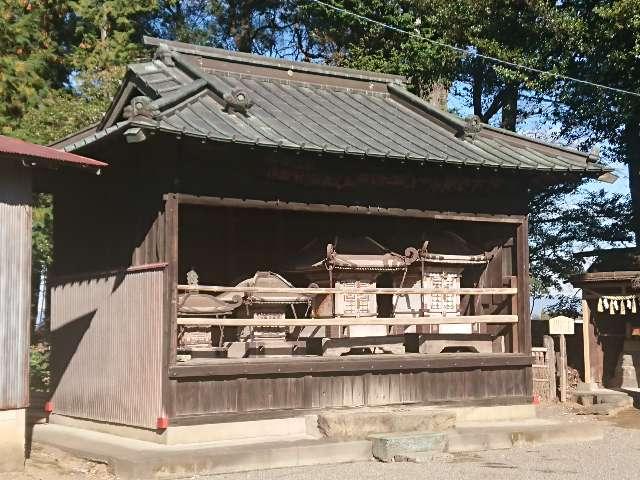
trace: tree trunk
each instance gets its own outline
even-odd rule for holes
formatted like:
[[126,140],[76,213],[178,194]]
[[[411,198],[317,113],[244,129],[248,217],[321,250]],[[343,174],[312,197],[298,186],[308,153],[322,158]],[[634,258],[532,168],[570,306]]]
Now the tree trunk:
[[449,86],[442,83],[435,83],[432,87],[427,97],[428,103],[441,110],[446,111],[448,102]]
[[501,127],[515,132],[516,128],[518,112],[517,104],[518,100],[518,89],[517,85],[510,84],[505,87],[502,109]]
[[253,2],[241,0],[229,1],[229,32],[235,43],[237,50],[241,52],[251,53],[253,44],[253,31],[252,24]]
[[632,212],[632,230],[635,234],[636,240],[636,245],[640,245],[640,114],[636,113],[625,128],[626,160],[628,164],[629,182],[631,196]]

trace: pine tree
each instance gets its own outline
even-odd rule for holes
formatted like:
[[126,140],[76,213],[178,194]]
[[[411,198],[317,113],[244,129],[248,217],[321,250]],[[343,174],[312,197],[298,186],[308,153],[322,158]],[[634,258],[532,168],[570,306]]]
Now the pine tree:
[[64,12],[64,2],[52,0],[33,2],[26,0],[6,0],[0,13],[0,133],[9,134],[14,130],[25,111],[38,105],[41,97],[51,86],[59,85],[61,78],[60,59],[57,54],[58,45],[57,41],[56,28]]

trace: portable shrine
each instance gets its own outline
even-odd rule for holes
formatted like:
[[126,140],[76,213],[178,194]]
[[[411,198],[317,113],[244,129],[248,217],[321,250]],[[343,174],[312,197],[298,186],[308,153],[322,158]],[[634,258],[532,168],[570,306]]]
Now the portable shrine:
[[284,320],[288,317],[294,319],[298,315],[296,307],[300,305],[305,307],[302,311],[304,315],[309,311],[311,303],[311,296],[287,293],[286,290],[293,289],[293,285],[280,275],[272,272],[256,272],[253,278],[244,281],[238,284],[237,287],[258,288],[281,288],[281,293],[264,293],[252,291],[244,295],[244,311],[246,318],[270,321],[270,325],[260,325],[241,329],[238,333],[238,340],[246,345],[247,355],[251,356],[268,355],[291,355],[304,353],[306,346],[304,342],[295,341],[292,337],[292,327],[273,324],[280,320]]
[[[454,233],[447,230],[431,234],[432,240],[424,242],[420,249],[414,249],[417,260],[402,275],[396,274],[394,278],[394,287],[424,288],[439,290],[459,290],[465,285],[479,286],[482,274],[489,262],[491,256],[477,249],[471,248],[468,242]],[[393,295],[393,315],[397,318],[438,317],[459,317],[463,312],[462,297],[459,293],[440,293],[428,295],[421,294]],[[409,325],[402,328],[405,334],[418,334],[417,338],[412,338],[412,344],[417,341],[420,351],[432,353],[451,347],[464,347],[469,339],[460,336],[478,333],[478,325],[469,323],[443,323],[423,326]],[[482,350],[492,351],[492,343],[484,344]],[[478,345],[478,338],[471,342],[474,350]],[[430,346],[429,338],[439,340]],[[441,335],[437,337],[429,337],[425,335]],[[445,342],[443,335],[448,335]]]
[[[192,319],[193,323],[203,318],[224,318],[233,314],[234,310],[243,304],[242,295],[224,293],[216,295],[199,292],[198,287],[198,273],[192,269],[187,274],[187,283],[190,289],[178,296],[177,312],[182,318]],[[186,323],[178,327],[177,341],[179,360],[185,361],[194,358],[225,356],[227,350],[224,346],[224,329],[215,327],[211,325],[190,325]]]
[[[312,318],[374,318],[380,315],[377,293],[340,293],[355,288],[376,289],[378,277],[383,274],[406,270],[408,266],[415,258],[409,258],[392,251],[370,237],[359,237],[336,237],[321,250],[321,241],[315,239],[300,252],[295,266],[291,267],[294,273],[304,274],[307,280],[321,287],[335,288],[337,293],[326,295],[316,295],[313,303]],[[313,329],[306,329],[313,338],[322,338],[322,352],[326,355],[337,355],[347,353],[353,348],[368,349],[372,351],[404,351],[402,338],[391,338],[389,328],[385,325],[362,325],[335,326],[321,332]],[[323,259],[318,259],[319,252],[327,252]],[[336,339],[353,339],[348,341]]]

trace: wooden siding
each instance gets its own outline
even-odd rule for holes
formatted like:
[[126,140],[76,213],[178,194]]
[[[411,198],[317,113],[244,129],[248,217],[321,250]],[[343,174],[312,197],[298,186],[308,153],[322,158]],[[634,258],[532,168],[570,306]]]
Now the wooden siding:
[[28,366],[31,272],[31,173],[29,169],[9,162],[1,162],[0,167],[0,409],[25,408],[28,404]]
[[[164,217],[162,193],[145,191],[143,186],[131,185],[124,179],[116,177],[109,182],[101,183],[103,175],[79,180],[67,188],[54,191],[54,275],[66,275],[109,270],[164,261]],[[78,201],[78,198],[95,199],[91,201]]]
[[83,418],[151,428],[155,428],[157,418],[162,415],[162,335],[164,275],[164,266],[156,265],[148,268],[56,281],[52,287],[52,306],[51,325],[53,344],[53,361],[54,391],[52,396],[55,413]]
[[338,372],[238,377],[221,377],[211,378],[201,377],[173,379],[171,385],[176,418],[216,414],[262,412],[281,410],[312,409],[452,402],[481,402],[495,400],[521,402],[530,399],[532,394],[531,366],[514,366],[504,365],[500,366],[393,371],[355,372],[346,373]]

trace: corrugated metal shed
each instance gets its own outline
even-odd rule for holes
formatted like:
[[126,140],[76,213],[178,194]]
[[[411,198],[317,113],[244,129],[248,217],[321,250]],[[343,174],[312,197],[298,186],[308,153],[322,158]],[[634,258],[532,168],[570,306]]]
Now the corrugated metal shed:
[[[479,124],[476,118],[464,119],[438,110],[405,90],[402,77],[305,63],[285,61],[174,42],[146,39],[149,44],[160,45],[154,61],[131,65],[120,93],[97,131],[58,144],[70,152],[106,136],[120,134],[125,127],[139,127],[195,137],[217,142],[229,142],[247,145],[376,158],[535,171],[553,171],[602,173],[608,170],[588,154]],[[234,95],[253,104],[244,113],[235,111]]]
[[24,166],[53,165],[67,165],[88,167],[94,170],[107,165],[102,162],[0,135],[0,410],[27,407],[29,400],[29,349],[31,294],[31,238],[32,218],[31,213],[32,191],[32,170]]
[[98,168],[106,166],[103,162],[47,147],[26,142],[18,139],[0,135],[0,160],[4,159],[15,160],[34,161],[39,162],[43,160],[60,163]]
[[31,174],[29,170],[10,162],[0,162],[0,410],[27,407],[29,398],[28,365],[31,271]]

